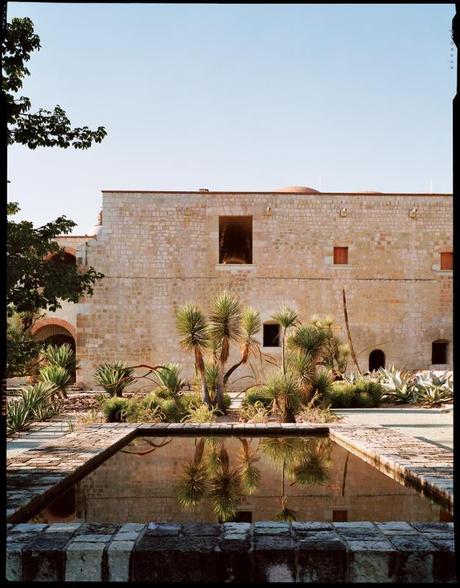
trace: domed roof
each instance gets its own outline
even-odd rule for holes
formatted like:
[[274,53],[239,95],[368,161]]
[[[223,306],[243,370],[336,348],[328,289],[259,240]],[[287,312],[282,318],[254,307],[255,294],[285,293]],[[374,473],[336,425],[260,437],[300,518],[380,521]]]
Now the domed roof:
[[362,194],[382,194],[382,192],[376,191],[361,191]]
[[307,194],[320,193],[319,191],[310,187],[300,186],[290,186],[288,187],[287,187],[275,190],[274,192],[298,193],[303,193]]

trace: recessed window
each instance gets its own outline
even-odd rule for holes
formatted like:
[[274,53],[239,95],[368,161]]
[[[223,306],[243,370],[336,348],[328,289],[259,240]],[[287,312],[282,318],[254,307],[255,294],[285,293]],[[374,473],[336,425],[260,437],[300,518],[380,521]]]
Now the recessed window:
[[348,264],[348,247],[334,247],[333,256],[334,261],[334,265],[344,265]]
[[437,340],[432,343],[432,364],[448,364],[448,341],[444,340]]
[[333,510],[332,515],[332,521],[335,522],[347,522],[348,520],[348,515],[347,510]]
[[219,218],[219,264],[252,264],[252,217],[248,216],[224,216]]
[[263,347],[280,347],[280,325],[276,323],[271,323],[273,324],[268,323],[263,325]]
[[238,511],[235,516],[235,517],[232,522],[243,522],[252,523],[252,512],[250,511]]
[[441,252],[440,255],[440,269],[443,270],[453,270],[453,252]]

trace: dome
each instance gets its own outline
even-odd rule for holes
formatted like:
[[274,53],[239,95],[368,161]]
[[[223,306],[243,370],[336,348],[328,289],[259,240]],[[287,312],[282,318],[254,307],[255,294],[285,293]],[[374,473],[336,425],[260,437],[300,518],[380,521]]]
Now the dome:
[[376,191],[362,191],[359,193],[366,194],[382,194],[382,192]]
[[288,187],[287,187],[275,190],[274,192],[296,193],[312,194],[316,193],[320,193],[319,191],[310,187],[302,186],[290,186]]

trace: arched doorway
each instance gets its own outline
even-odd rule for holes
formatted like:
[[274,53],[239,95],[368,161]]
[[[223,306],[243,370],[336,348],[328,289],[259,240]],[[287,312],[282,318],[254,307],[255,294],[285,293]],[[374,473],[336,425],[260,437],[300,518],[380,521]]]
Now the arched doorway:
[[369,372],[376,371],[381,368],[385,368],[385,355],[383,351],[378,349],[375,349],[370,353],[369,358]]
[[[73,351],[76,352],[76,335],[74,327],[69,323],[61,319],[42,319],[35,324],[32,330],[32,334],[37,341],[55,345],[61,345],[65,343],[68,343]],[[71,374],[72,382],[75,382],[76,376],[75,371]]]

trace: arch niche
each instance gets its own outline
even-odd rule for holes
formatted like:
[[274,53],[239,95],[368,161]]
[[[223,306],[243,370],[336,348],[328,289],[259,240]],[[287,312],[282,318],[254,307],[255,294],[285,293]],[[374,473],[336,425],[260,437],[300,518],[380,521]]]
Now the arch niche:
[[[42,319],[36,322],[32,329],[32,334],[37,341],[55,345],[61,345],[65,343],[68,343],[73,351],[76,352],[76,330],[69,322],[61,319],[48,318],[50,319]],[[72,377],[72,381],[75,381],[76,375],[74,371],[71,375]]]
[[375,349],[370,353],[369,358],[369,372],[376,371],[381,368],[385,368],[385,355],[383,351],[379,349]]

